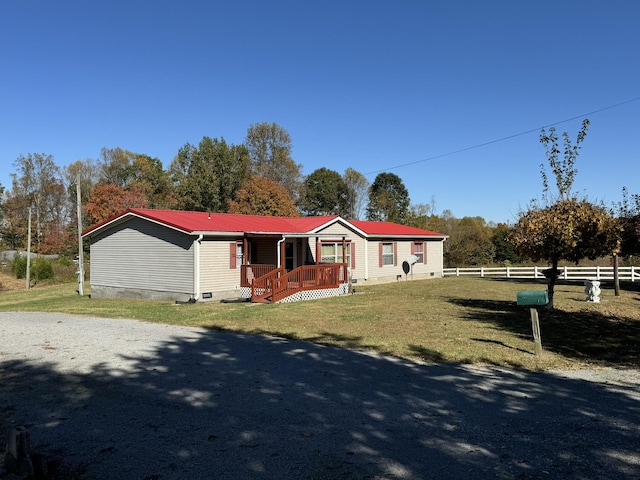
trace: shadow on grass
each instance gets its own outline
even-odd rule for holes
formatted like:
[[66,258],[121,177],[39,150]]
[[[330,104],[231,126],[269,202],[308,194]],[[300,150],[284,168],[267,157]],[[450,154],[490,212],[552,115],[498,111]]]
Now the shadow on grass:
[[[559,309],[549,310],[540,307],[539,316],[543,349],[577,360],[601,365],[640,367],[640,322],[634,318],[618,317],[595,311],[568,312]],[[468,318],[489,323],[522,337],[531,338],[532,334],[529,308],[516,306],[515,302],[487,300],[451,298],[449,302],[466,308]]]
[[423,361],[427,363],[436,363],[440,364],[445,363],[450,363],[450,360],[449,360],[439,352],[435,350],[426,348],[424,346],[411,344],[407,346],[412,353],[412,354],[419,358]]
[[526,350],[519,348],[511,346],[501,341],[494,340],[488,339],[475,338],[471,338],[472,341],[484,343],[489,343],[494,344],[523,353],[529,354],[532,353],[528,350]]

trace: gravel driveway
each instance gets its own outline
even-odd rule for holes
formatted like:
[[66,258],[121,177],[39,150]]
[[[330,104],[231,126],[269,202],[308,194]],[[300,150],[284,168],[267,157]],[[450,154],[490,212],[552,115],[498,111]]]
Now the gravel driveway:
[[593,370],[563,373],[529,373],[499,368],[420,364],[302,342],[124,320],[37,313],[0,313],[0,425],[28,427],[33,449],[64,458],[66,463],[83,468],[82,478],[152,480],[191,479],[351,479],[377,478],[404,479],[640,479],[640,376],[638,370]]

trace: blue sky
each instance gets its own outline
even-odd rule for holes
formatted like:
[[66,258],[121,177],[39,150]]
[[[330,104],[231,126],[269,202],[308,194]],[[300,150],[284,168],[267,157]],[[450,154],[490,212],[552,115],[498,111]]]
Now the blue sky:
[[634,0],[526,1],[500,0],[290,1],[112,0],[103,2],[56,0],[4,0],[0,4],[0,184],[10,188],[15,158],[30,153],[50,153],[61,166],[80,159],[99,157],[101,147],[119,147],[161,159],[166,168],[184,143],[196,144],[206,135],[241,144],[251,123],[276,121],[293,137],[293,160],[302,164],[304,175],[324,166],[342,173],[349,166],[365,174],[371,182],[380,171],[394,172],[404,181],[413,204],[435,202],[436,212],[451,210],[456,217],[481,216],[492,222],[514,221],[532,198],[541,196],[540,164],[547,161],[538,137],[540,128],[561,122],[555,127],[575,137],[585,116],[592,124],[576,165],[578,172],[573,190],[609,204],[621,200],[623,187],[640,194],[640,177],[637,173],[640,139],[640,3]]

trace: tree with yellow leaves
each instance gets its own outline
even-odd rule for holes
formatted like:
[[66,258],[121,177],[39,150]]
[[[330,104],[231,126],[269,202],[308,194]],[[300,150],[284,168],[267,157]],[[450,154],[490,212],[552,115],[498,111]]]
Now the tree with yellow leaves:
[[576,171],[574,164],[578,154],[578,144],[584,140],[589,122],[585,120],[575,145],[571,144],[567,134],[563,133],[564,145],[564,161],[558,161],[559,149],[557,143],[557,137],[552,130],[549,135],[543,129],[539,139],[547,149],[547,157],[555,177],[558,190],[558,196],[554,204],[549,201],[547,179],[543,171],[544,197],[548,203],[544,208],[533,202],[528,211],[521,212],[517,223],[511,230],[507,238],[518,254],[529,258],[534,261],[547,260],[551,267],[547,272],[548,284],[549,308],[553,308],[554,287],[559,276],[558,263],[561,259],[577,262],[584,258],[594,259],[606,255],[618,254],[622,229],[617,219],[603,205],[596,205],[571,193],[571,188]]
[[296,208],[294,202],[285,187],[275,181],[261,177],[253,177],[242,186],[238,191],[234,200],[228,202],[228,213],[270,216],[281,216],[298,217],[299,213]]

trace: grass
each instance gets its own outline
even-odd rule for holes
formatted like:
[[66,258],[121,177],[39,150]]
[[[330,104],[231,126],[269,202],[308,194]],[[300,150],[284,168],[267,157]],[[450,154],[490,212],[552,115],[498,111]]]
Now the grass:
[[640,367],[640,284],[624,283],[620,296],[616,297],[611,285],[604,284],[600,304],[585,302],[584,286],[580,283],[556,285],[555,311],[540,309],[541,333],[544,353],[535,356],[528,308],[516,307],[516,291],[544,289],[546,285],[533,281],[460,277],[359,287],[357,294],[321,300],[273,305],[258,305],[246,303],[202,303],[183,305],[137,300],[94,299],[77,296],[74,284],[40,287],[30,290],[0,293],[0,311],[44,311],[118,318],[133,318],[145,321],[194,326],[254,334],[272,335],[346,347],[429,362],[447,362],[487,364],[537,370],[591,366]]

